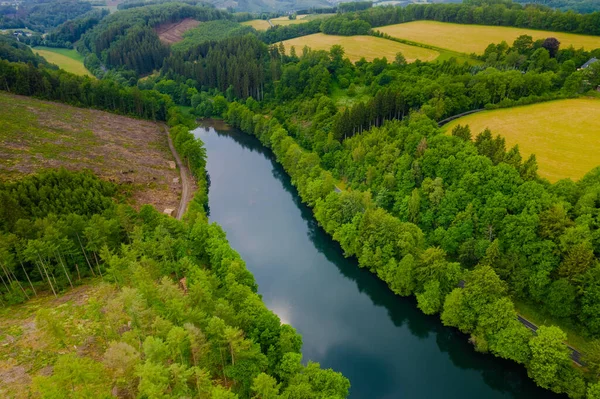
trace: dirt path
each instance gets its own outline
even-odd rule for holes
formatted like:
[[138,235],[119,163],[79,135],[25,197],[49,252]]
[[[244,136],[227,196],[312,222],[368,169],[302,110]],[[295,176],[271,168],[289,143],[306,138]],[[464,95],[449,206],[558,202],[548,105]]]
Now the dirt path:
[[188,204],[191,199],[190,179],[187,168],[183,164],[174,146],[170,135],[166,127],[165,130],[167,136],[169,147],[175,160],[176,164],[179,169],[182,188],[180,203],[177,211],[176,218],[180,220],[185,212]]

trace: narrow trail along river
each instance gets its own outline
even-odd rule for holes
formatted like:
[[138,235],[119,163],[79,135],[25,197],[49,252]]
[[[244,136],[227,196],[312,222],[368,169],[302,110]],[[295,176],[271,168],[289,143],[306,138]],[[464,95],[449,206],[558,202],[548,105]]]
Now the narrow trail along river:
[[302,204],[289,178],[267,150],[254,138],[235,130],[222,130],[200,127],[193,132],[205,142],[208,158],[210,219],[223,227],[233,248],[238,251],[257,280],[259,291],[268,307],[278,314],[282,321],[293,325],[303,337],[303,357],[343,373],[352,382],[350,398],[400,398],[404,399],[421,398],[558,398],[549,392],[536,387],[527,377],[524,368],[510,362],[474,352],[465,335],[454,329],[444,327],[437,316],[429,317],[419,311],[413,299],[395,296],[384,283],[366,270],[358,268],[356,261],[344,258],[341,249],[316,223],[309,208]]

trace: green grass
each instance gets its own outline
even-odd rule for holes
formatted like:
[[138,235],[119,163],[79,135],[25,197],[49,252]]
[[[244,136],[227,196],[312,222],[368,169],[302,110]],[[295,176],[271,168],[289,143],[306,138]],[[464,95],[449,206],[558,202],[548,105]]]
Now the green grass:
[[328,50],[334,45],[341,45],[345,51],[345,56],[354,62],[359,60],[363,57],[368,61],[378,58],[387,57],[388,61],[393,61],[397,53],[401,52],[408,62],[413,62],[417,59],[424,61],[431,61],[435,59],[440,55],[437,51],[426,48],[413,46],[382,38],[371,36],[346,36],[326,35],[322,33],[318,33],[283,41],[286,51],[289,52],[294,46],[297,53],[301,54],[303,48],[307,46],[315,50]]
[[566,48],[572,45],[576,48],[584,48],[588,50],[600,48],[600,37],[557,32],[544,31],[520,28],[491,26],[456,24],[431,21],[416,21],[412,22],[381,27],[376,30],[397,38],[434,46],[461,53],[471,54],[472,53],[481,54],[489,44],[506,41],[510,46],[519,35],[531,35],[534,40],[555,37],[561,42],[561,47]]
[[56,65],[65,71],[80,75],[94,76],[85,68],[83,63],[84,57],[75,50],[74,49],[54,48],[44,47],[40,46],[32,49],[34,53],[37,53],[51,63]]
[[470,126],[473,136],[488,128],[495,134],[499,134],[506,138],[507,148],[518,144],[522,155],[527,158],[531,153],[536,155],[539,167],[539,174],[552,182],[565,178],[579,179],[592,169],[600,165],[600,125],[597,120],[600,113],[600,100],[591,98],[582,98],[553,101],[525,106],[481,112],[460,118],[445,126],[447,133],[458,124]]

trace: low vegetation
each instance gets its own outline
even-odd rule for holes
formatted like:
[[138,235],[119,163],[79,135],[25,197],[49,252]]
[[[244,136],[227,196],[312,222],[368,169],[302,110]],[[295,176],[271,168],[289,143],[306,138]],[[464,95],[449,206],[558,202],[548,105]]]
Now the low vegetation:
[[180,42],[183,38],[186,32],[198,26],[201,22],[190,18],[186,18],[180,21],[169,23],[164,23],[154,27],[154,29],[158,35],[161,42],[167,44],[172,44]]
[[468,125],[473,132],[478,133],[488,129],[505,138],[508,146],[518,145],[522,153],[527,156],[535,153],[539,166],[539,174],[553,182],[566,178],[577,180],[600,164],[600,127],[597,116],[600,115],[600,100],[583,98],[556,101],[505,109],[481,112],[460,118],[448,124],[446,129],[449,133],[458,125]]
[[168,146],[164,127],[157,123],[110,114],[100,111],[83,109],[0,92],[0,119],[3,123],[0,132],[0,140],[3,144],[0,150],[0,180],[13,181],[41,170],[64,167],[70,170],[89,169],[104,179],[121,184],[124,192],[131,194],[131,202],[137,205],[152,204],[161,212],[166,208],[177,208],[181,184],[173,181],[180,176],[177,170],[170,168],[169,163],[173,158]]
[[302,23],[327,18],[337,14],[325,13],[320,14],[307,14],[294,16],[296,17],[291,20],[288,16],[284,16],[275,18],[271,18],[270,21],[275,25],[279,25],[284,26]]
[[288,54],[293,46],[297,54],[301,54],[302,50],[305,46],[315,50],[324,50],[329,51],[332,46],[336,45],[340,45],[344,48],[345,56],[354,62],[364,58],[368,61],[372,61],[373,59],[386,57],[390,61],[395,59],[396,54],[400,52],[405,57],[407,62],[413,62],[418,59],[422,61],[431,61],[435,59],[439,56],[438,52],[433,50],[404,44],[372,36],[342,36],[328,35],[321,33],[310,35],[288,40],[282,42]]
[[94,76],[86,68],[83,63],[84,57],[74,49],[42,47],[36,47],[32,51],[45,58],[50,63],[54,64],[66,71],[78,75]]
[[600,48],[600,37],[558,32],[544,31],[520,28],[493,26],[472,25],[456,24],[433,21],[415,21],[407,23],[380,27],[376,29],[393,37],[431,45],[455,51],[469,54],[473,53],[481,54],[490,43],[498,43],[505,41],[510,44],[521,35],[527,35],[532,36],[534,40],[545,39],[549,37],[555,37],[560,41],[562,49],[571,46],[577,49],[582,48],[589,50]]
[[187,31],[183,35],[183,40],[171,46],[175,50],[187,50],[203,42],[221,40],[229,37],[243,35],[250,33],[255,32],[253,28],[230,20],[215,20],[201,23],[199,26]]
[[241,24],[246,26],[250,26],[258,31],[265,31],[271,27],[271,26],[267,20],[261,19],[254,19],[256,20],[251,20],[242,22]]

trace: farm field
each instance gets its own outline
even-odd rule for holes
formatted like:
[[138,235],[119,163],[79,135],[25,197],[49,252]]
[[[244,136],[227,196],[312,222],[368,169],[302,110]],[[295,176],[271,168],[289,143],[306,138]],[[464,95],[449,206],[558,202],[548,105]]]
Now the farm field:
[[518,144],[524,159],[532,153],[536,155],[539,167],[539,174],[552,182],[565,178],[578,180],[595,167],[600,165],[600,127],[597,122],[600,114],[600,100],[587,98],[554,101],[525,106],[482,112],[459,118],[444,127],[449,133],[456,124],[469,125],[473,136],[488,128],[492,131],[493,136],[499,134],[506,138],[507,148]]
[[177,208],[182,187],[180,182],[172,180],[179,177],[178,170],[170,168],[169,161],[173,161],[168,145],[164,126],[156,123],[120,116],[96,110],[82,109],[60,104],[19,96],[0,93],[0,179],[7,181],[45,169],[63,167],[72,170],[89,169],[102,178],[121,184],[123,191],[131,193],[131,205],[151,203],[161,212],[166,208]]
[[85,67],[83,63],[84,57],[75,50],[74,49],[56,48],[43,47],[39,46],[32,49],[33,52],[38,54],[43,57],[49,62],[58,66],[66,71],[79,75],[93,76]]
[[243,22],[241,22],[241,24],[246,26],[250,26],[259,31],[262,30],[266,30],[271,26],[268,22],[267,20],[257,19],[253,20],[251,20]]
[[328,50],[334,45],[341,45],[345,51],[345,56],[353,62],[360,60],[363,56],[368,61],[378,58],[387,57],[388,61],[393,61],[397,53],[401,52],[408,62],[413,62],[417,59],[424,61],[431,61],[437,58],[440,54],[436,51],[419,47],[412,46],[373,36],[344,36],[326,35],[322,33],[318,33],[283,41],[286,52],[289,52],[292,47],[295,47],[296,52],[300,54],[305,45],[315,50]]
[[[279,17],[275,18],[271,18],[270,21],[275,25],[288,26],[286,25],[298,24],[308,22],[317,19],[323,19],[331,16],[336,14],[307,14],[303,15],[298,15],[295,20],[291,20],[286,16]],[[243,25],[251,26],[257,30],[267,30],[271,26],[267,20],[257,19],[253,20],[242,22]]]
[[336,14],[307,14],[305,15],[297,15],[296,20],[291,20],[286,16],[276,18],[272,18],[271,21],[274,25],[280,25],[284,26],[303,23],[318,19],[325,19]]
[[510,46],[519,35],[531,35],[534,40],[555,37],[561,42],[561,47],[565,48],[572,45],[576,48],[584,48],[588,50],[600,48],[600,37],[557,32],[544,31],[521,28],[490,26],[456,24],[433,21],[416,21],[412,22],[381,27],[376,29],[393,37],[439,47],[468,54],[474,53],[481,54],[489,44],[506,41]]

